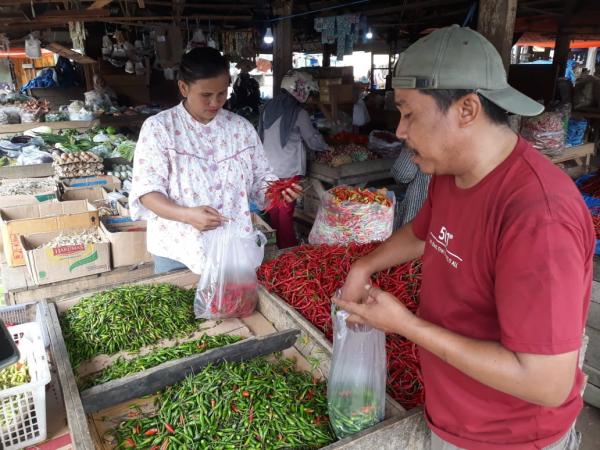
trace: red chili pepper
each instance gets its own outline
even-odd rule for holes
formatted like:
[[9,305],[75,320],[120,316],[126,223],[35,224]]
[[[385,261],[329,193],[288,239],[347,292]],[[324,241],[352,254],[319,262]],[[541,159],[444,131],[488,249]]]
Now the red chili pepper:
[[242,394],[242,396],[248,398],[246,397],[250,397],[250,393],[247,391],[243,391]]
[[125,441],[124,446],[127,448],[136,448],[136,446],[135,441],[131,438],[127,438]]
[[[278,258],[262,265],[258,271],[259,281],[270,291],[278,295],[324,333],[330,339],[332,338],[331,307],[331,298],[343,283],[352,264],[358,259],[373,251],[379,244],[351,244],[347,246],[301,246],[285,253]],[[389,376],[387,382],[388,392],[403,406],[408,409],[423,403],[424,399],[417,349],[413,343],[397,335],[388,335],[386,342],[388,369]],[[373,285],[394,295],[414,313],[418,308],[421,277],[421,260],[415,260],[376,274],[372,277]],[[330,267],[336,267],[335,271]]]
[[240,411],[236,404],[232,402],[231,407],[232,412],[236,413],[240,413]]
[[171,424],[167,423],[165,423],[165,427],[169,433],[174,434],[175,432],[175,430]]
[[290,178],[277,180],[269,183],[265,196],[268,202],[265,211],[267,212],[285,205],[286,203],[283,194],[287,189],[297,190],[294,185],[299,183],[301,180],[301,176],[295,176]]
[[140,434],[141,430],[141,429],[140,425],[136,425],[133,429],[133,434]]
[[253,406],[251,406],[249,412],[249,423],[252,423],[254,420],[254,410]]
[[150,428],[152,429],[148,429],[144,434],[146,436],[153,436],[155,435],[160,431],[156,428]]

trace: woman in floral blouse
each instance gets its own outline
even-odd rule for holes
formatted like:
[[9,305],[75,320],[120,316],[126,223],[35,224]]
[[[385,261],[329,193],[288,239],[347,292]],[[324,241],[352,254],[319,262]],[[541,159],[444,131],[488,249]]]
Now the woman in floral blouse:
[[[214,230],[228,220],[235,220],[248,234],[252,230],[249,199],[263,207],[268,182],[276,179],[266,159],[260,139],[251,124],[241,117],[222,109],[226,101],[230,79],[228,62],[217,50],[210,48],[196,48],[182,57],[178,84],[183,100],[179,105],[149,118],[144,122],[136,148],[130,204],[134,218],[148,221],[148,250],[154,257],[156,274],[186,267],[196,273],[201,273],[205,264],[205,250]],[[292,189],[283,195],[291,203],[298,196]]]

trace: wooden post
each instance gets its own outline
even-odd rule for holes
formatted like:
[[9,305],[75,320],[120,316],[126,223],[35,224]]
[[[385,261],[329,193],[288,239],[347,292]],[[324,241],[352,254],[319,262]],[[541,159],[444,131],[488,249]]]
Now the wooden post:
[[588,49],[588,52],[586,62],[586,68],[588,68],[590,75],[594,75],[595,73],[596,60],[597,50],[599,50],[595,47],[593,47]]
[[511,48],[512,48],[517,6],[517,0],[479,0],[479,12],[477,30],[491,42],[501,55],[506,71],[510,65]]
[[331,63],[331,48],[330,44],[323,44],[323,56],[322,67],[330,67]]
[[[279,93],[282,80],[284,76],[292,67],[292,41],[293,39],[291,19],[286,19],[275,22],[273,32],[274,36],[273,59],[273,95],[275,96]],[[279,0],[273,4],[273,11],[276,16],[284,17],[292,14],[293,4],[293,0]]]
[[570,35],[562,30],[559,30],[559,34],[557,36],[553,60],[554,65],[557,69],[558,77],[564,77],[566,69],[569,56],[570,46]]

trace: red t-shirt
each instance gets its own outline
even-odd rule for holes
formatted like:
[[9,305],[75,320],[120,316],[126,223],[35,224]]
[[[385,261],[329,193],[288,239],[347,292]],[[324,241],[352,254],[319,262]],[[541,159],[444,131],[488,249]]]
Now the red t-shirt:
[[[473,188],[458,189],[453,176],[434,176],[430,184],[428,199],[413,223],[414,234],[426,243],[423,259],[423,278],[419,317],[462,335],[480,340],[496,341],[514,352],[552,355],[578,350],[581,346],[591,293],[592,265],[595,238],[590,215],[574,183],[559,169],[521,137],[508,158]],[[537,449],[556,442],[573,424],[582,407],[581,390],[584,377],[578,368],[574,386],[566,402],[558,409],[538,406],[488,387],[466,375],[425,350],[419,349],[426,393],[426,416],[432,430],[450,443],[469,450],[518,449]]]

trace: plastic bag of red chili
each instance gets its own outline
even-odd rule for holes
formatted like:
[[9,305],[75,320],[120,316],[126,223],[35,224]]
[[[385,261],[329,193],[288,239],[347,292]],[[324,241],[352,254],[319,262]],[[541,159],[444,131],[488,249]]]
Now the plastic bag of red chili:
[[385,336],[383,332],[364,325],[356,325],[350,328],[346,323],[348,312],[338,309],[334,303],[332,309],[333,331],[333,355],[327,390],[328,410],[331,425],[337,437],[341,439],[372,426],[383,420],[385,407],[386,371],[386,359]]
[[201,275],[196,292],[194,304],[194,311],[197,318],[214,319],[239,318],[251,315],[254,311],[258,302],[256,270],[262,262],[264,255],[264,247],[267,241],[264,235],[259,231],[255,231],[249,234],[245,233],[233,221],[220,228],[208,233],[207,261],[206,268]]

